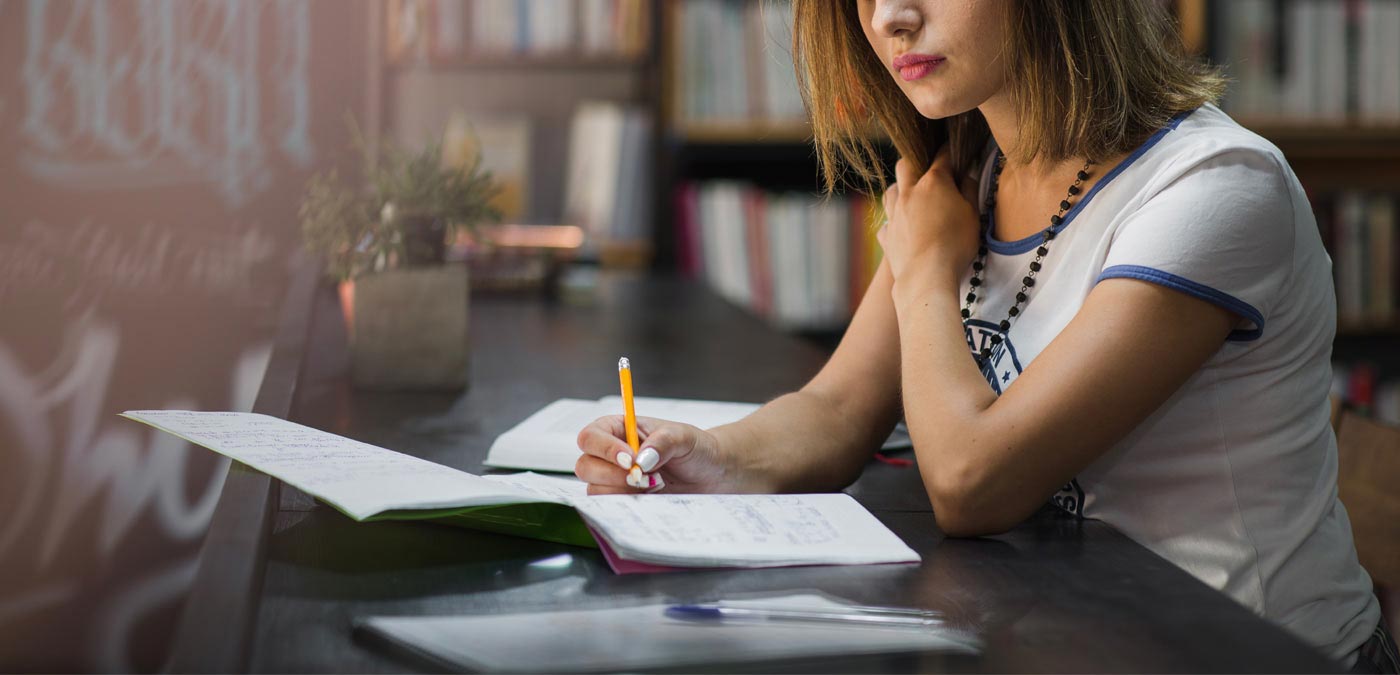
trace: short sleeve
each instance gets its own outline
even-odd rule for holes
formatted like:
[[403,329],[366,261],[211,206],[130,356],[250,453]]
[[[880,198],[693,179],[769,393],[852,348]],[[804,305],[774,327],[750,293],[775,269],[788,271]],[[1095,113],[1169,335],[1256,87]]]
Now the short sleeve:
[[1238,149],[1212,155],[1187,168],[1124,220],[1117,229],[1098,279],[1129,278],[1157,284],[1218,305],[1241,319],[1228,339],[1247,342],[1261,337],[1292,269],[1295,238],[1295,217],[1290,186],[1278,161],[1262,150]]

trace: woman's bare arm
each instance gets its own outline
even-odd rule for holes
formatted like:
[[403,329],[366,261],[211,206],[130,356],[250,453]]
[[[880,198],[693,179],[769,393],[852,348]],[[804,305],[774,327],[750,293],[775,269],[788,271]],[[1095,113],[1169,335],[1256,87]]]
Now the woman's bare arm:
[[887,266],[881,264],[838,348],[823,369],[801,390],[779,397],[742,421],[712,430],[724,455],[734,463],[734,470],[745,478],[746,488],[758,491],[815,491],[840,489],[856,479],[868,459],[893,428],[899,417],[899,336],[891,293],[893,279]]

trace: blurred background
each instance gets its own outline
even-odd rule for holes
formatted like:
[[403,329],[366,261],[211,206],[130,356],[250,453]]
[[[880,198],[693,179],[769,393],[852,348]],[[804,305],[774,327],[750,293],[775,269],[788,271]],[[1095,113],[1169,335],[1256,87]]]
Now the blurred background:
[[[879,205],[856,193],[824,201],[788,50],[790,11],[785,2],[750,0],[247,0],[236,2],[0,0],[0,300],[0,670],[160,670],[227,465],[213,455],[116,417],[122,410],[147,408],[252,409],[291,280],[329,258],[343,279],[393,266],[411,251],[391,225],[416,219],[439,223],[456,212],[420,195],[439,165],[490,178],[490,191],[459,190],[482,202],[472,216],[485,229],[447,230],[446,263],[472,267],[472,293],[587,295],[597,273],[686,275],[781,329],[833,347],[880,258],[869,228]],[[1335,269],[1340,312],[1334,392],[1352,409],[1400,424],[1400,368],[1396,214],[1400,175],[1400,0],[1173,0],[1185,48],[1226,66],[1234,82],[1225,109],[1281,147],[1308,190]]]

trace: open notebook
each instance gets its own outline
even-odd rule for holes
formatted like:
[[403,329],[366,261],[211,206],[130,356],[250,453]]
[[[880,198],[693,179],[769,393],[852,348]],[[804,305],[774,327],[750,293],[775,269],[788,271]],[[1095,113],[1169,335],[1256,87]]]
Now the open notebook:
[[[623,405],[620,396],[606,396],[597,400],[563,398],[549,404],[497,438],[490,448],[484,464],[489,467],[572,473],[580,454],[577,444],[577,435],[582,428],[599,417],[622,413]],[[634,402],[637,415],[686,423],[704,429],[736,422],[760,408],[760,404],[649,397],[635,397]],[[902,423],[882,446],[885,451],[911,446],[909,437]]]
[[356,520],[419,519],[576,545],[599,546],[617,573],[655,571],[672,567],[764,567],[802,565],[918,562],[919,556],[847,494],[766,495],[633,495],[587,496],[584,483],[529,473],[484,477],[272,417],[250,413],[171,411],[129,411],[122,415],[232,458],[305,491]]

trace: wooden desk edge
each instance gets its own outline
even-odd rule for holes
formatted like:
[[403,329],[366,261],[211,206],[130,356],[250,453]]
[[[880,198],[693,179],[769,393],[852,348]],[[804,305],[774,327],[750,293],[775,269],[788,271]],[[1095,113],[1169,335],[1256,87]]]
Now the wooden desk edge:
[[[176,629],[167,672],[246,672],[265,566],[266,546],[278,500],[279,483],[266,475],[236,463],[231,465],[200,553],[197,570]],[[300,376],[310,327],[311,310],[321,272],[318,265],[307,264],[294,274],[282,306],[273,349],[252,411],[285,419],[289,416]]]

